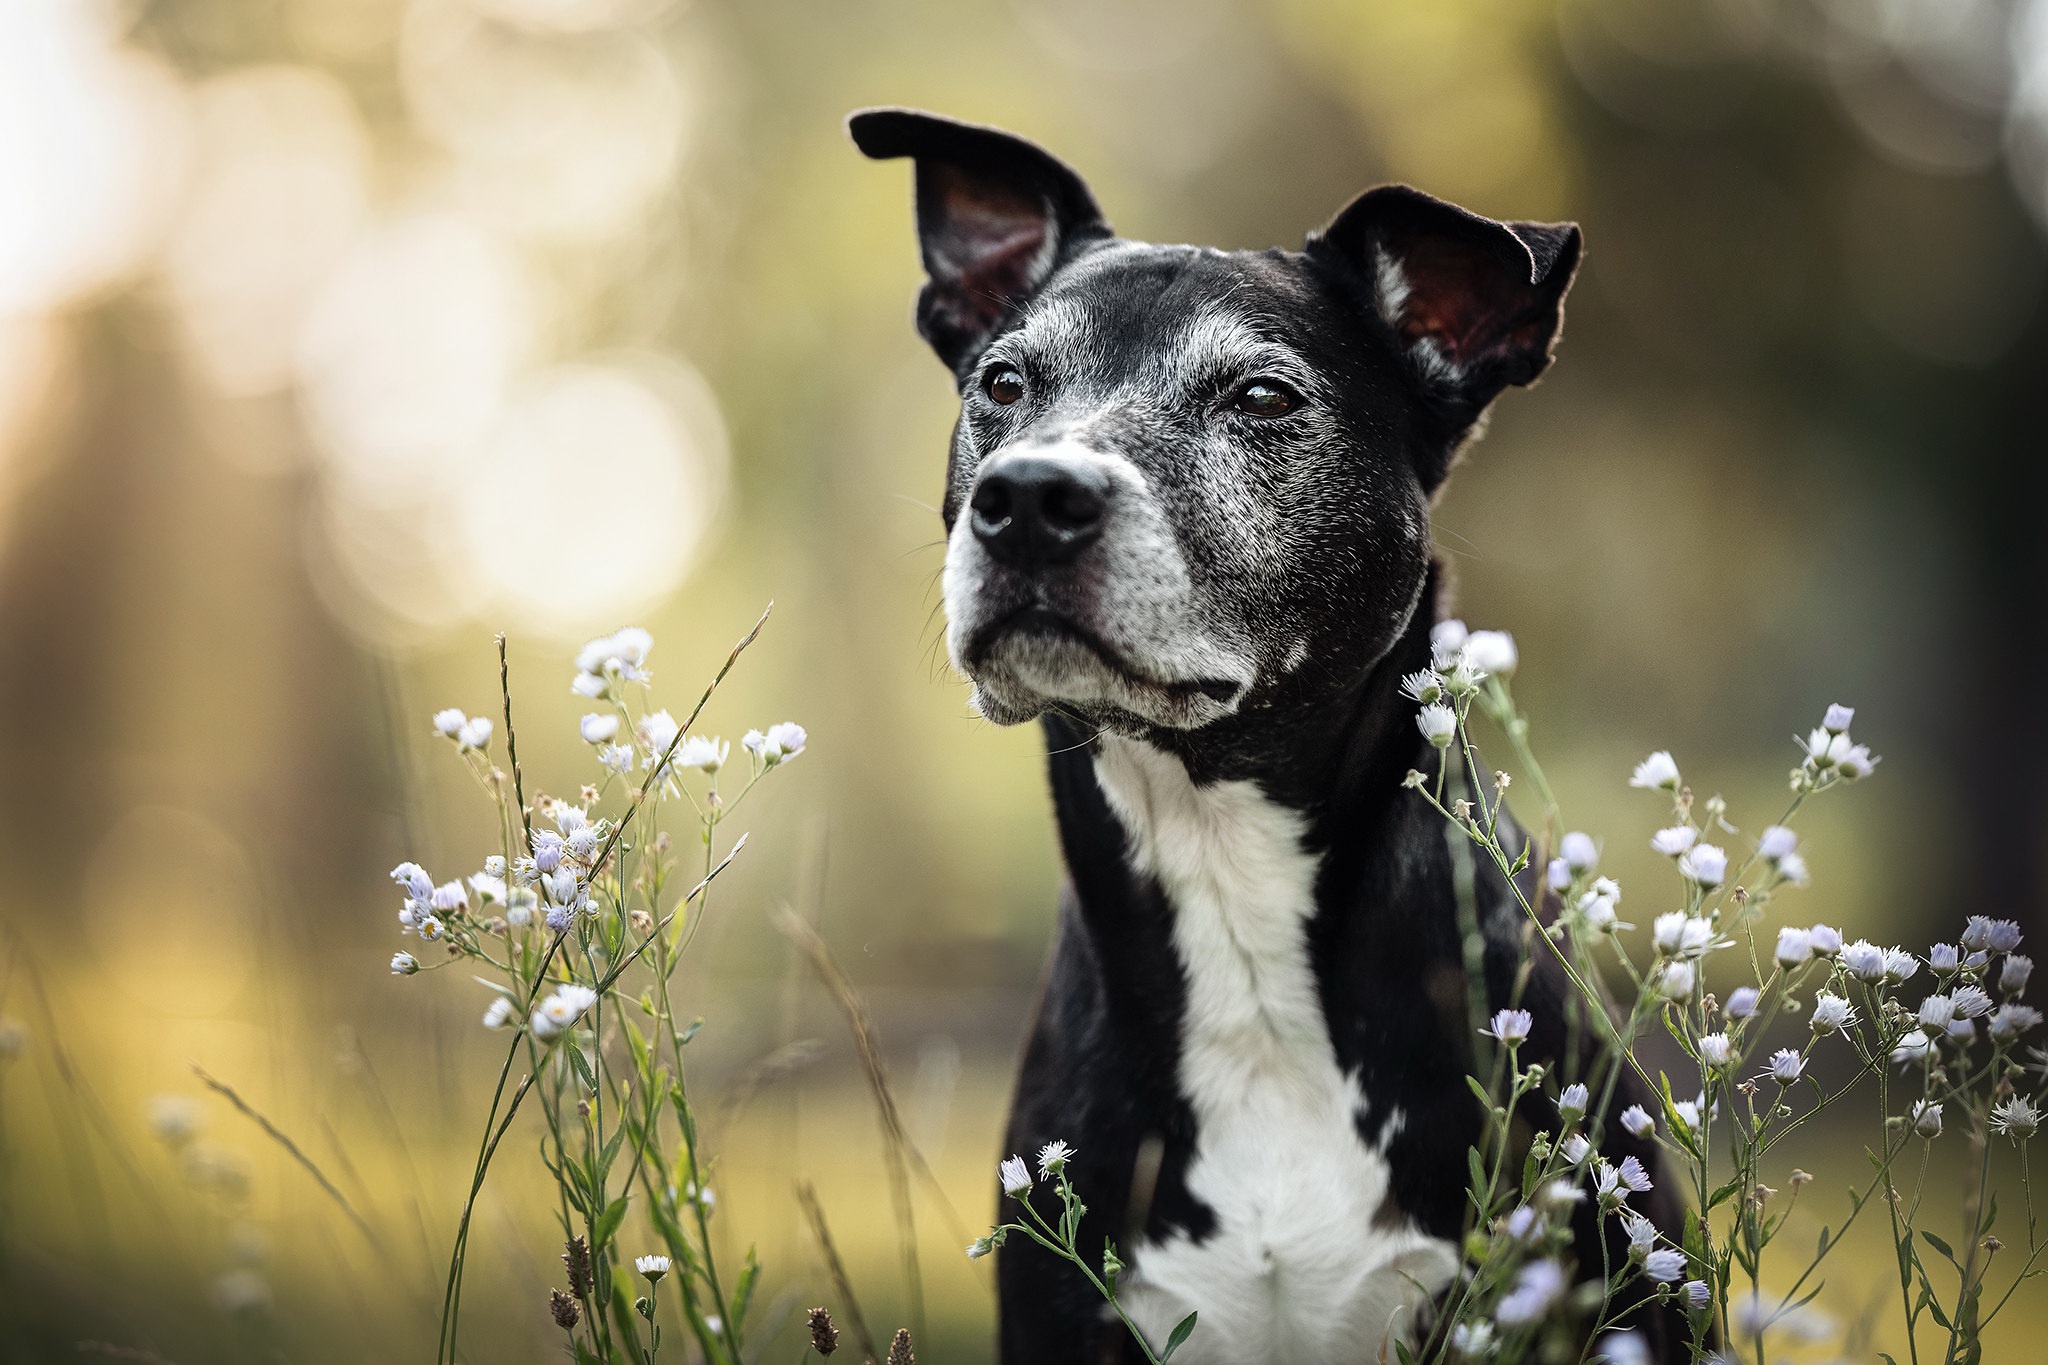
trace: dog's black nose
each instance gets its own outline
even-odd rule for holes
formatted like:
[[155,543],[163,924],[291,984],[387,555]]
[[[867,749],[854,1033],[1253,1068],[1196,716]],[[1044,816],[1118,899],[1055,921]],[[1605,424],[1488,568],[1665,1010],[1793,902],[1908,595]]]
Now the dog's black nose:
[[994,559],[1016,568],[1027,569],[1065,563],[1100,535],[1111,487],[1108,475],[1093,464],[1069,458],[1017,455],[1004,458],[981,474],[970,502],[973,532]]

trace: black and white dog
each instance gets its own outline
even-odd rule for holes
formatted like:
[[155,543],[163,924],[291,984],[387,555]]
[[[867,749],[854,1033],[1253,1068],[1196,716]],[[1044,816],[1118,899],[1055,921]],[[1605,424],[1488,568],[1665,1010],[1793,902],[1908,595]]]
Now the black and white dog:
[[[1430,550],[1431,500],[1493,397],[1544,372],[1581,249],[1575,225],[1493,222],[1402,186],[1363,193],[1295,253],[1152,245],[1117,238],[1079,176],[1041,148],[1006,133],[908,110],[856,113],[850,133],[869,157],[915,159],[917,223],[926,273],[916,324],[956,378],[961,400],[944,497],[948,645],[982,715],[1001,725],[1042,720],[1070,887],[1010,1118],[1010,1151],[1072,1141],[1074,1179],[1090,1205],[1080,1244],[1114,1238],[1127,1262],[1124,1302],[1155,1343],[1192,1308],[1200,1324],[1177,1358],[1193,1365],[1315,1365],[1392,1360],[1392,1339],[1426,1340],[1433,1299],[1457,1274],[1468,1159],[1482,1120],[1465,1078],[1473,1052],[1449,854],[1440,819],[1402,779],[1436,762],[1397,683],[1429,662],[1439,577]],[[1122,1331],[1079,1275],[1047,1255],[1005,1254],[1000,1264],[1002,1360],[1015,1365],[1136,1359]],[[1560,983],[1528,949],[1524,918],[1500,880],[1481,877],[1487,995],[1498,1004],[1516,995],[1537,1019],[1529,1052],[1554,1058],[1566,1045]],[[1596,1218],[1581,1206],[1579,1264],[1601,1266]],[[1680,1349],[1670,1325],[1644,1314],[1660,1353]],[[1607,1151],[1655,1162],[1649,1146],[1618,1135]],[[1534,1129],[1558,1126],[1547,1100],[1524,1116]],[[1645,1098],[1622,1086],[1615,1109]]]

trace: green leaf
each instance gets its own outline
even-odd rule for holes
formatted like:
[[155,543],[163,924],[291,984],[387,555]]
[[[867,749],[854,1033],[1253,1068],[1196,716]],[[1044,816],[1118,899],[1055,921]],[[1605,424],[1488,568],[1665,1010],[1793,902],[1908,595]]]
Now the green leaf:
[[588,1090],[594,1094],[598,1092],[598,1085],[588,1060],[579,1047],[572,1044],[564,1049],[571,1061],[572,1068]]
[[1742,1179],[1738,1176],[1714,1191],[1710,1196],[1708,1205],[1710,1209],[1718,1206],[1725,1202],[1735,1194],[1742,1184]]
[[1929,1244],[1953,1265],[1957,1264],[1953,1250],[1947,1242],[1930,1231],[1922,1230],[1920,1234],[1923,1240]]
[[1195,1328],[1198,1314],[1191,1311],[1172,1331],[1159,1358],[1163,1365],[1186,1340]]
[[704,1019],[700,1016],[684,1027],[678,1038],[679,1045],[687,1045],[698,1033],[704,1026]]
[[1939,1326],[1945,1329],[1951,1328],[1951,1324],[1940,1305],[1930,1294],[1926,1299],[1926,1305],[1929,1312]]
[[747,1252],[745,1262],[733,1294],[731,1320],[735,1330],[742,1326],[760,1277],[761,1267],[754,1250],[751,1246]]
[[592,1234],[593,1250],[608,1243],[622,1224],[628,1207],[628,1196],[622,1195],[604,1209],[593,1225]]
[[597,1181],[600,1188],[607,1179],[613,1163],[628,1133],[628,1125],[621,1124],[600,1155],[597,1166]]
[[[1488,1184],[1482,1159],[1477,1147],[1468,1147],[1468,1174],[1469,1188],[1472,1192],[1475,1204],[1483,1200]],[[1481,1209],[1482,1216],[1486,1210]]]

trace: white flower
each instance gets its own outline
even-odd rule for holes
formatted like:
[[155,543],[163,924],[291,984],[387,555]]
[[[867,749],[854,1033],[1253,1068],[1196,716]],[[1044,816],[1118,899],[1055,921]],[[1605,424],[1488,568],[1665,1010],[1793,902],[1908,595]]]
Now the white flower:
[[401,951],[393,955],[390,965],[393,974],[402,975],[409,975],[417,973],[420,969],[420,964],[416,958],[408,952]]
[[1616,1169],[1619,1182],[1635,1193],[1644,1193],[1653,1189],[1653,1183],[1641,1161],[1637,1157],[1630,1155],[1623,1158]]
[[1736,988],[1730,995],[1724,1009],[1727,1017],[1733,1020],[1743,1020],[1752,1017],[1755,1013],[1759,998],[1759,993],[1756,987],[1742,986]]
[[578,673],[572,681],[571,688],[574,694],[591,699],[596,699],[604,696],[608,688],[606,680],[599,675]]
[[1779,876],[1789,884],[1800,887],[1806,887],[1810,882],[1810,871],[1803,855],[1795,851],[1784,855],[1775,862],[1775,869]]
[[1845,997],[1822,991],[1817,995],[1809,1020],[1812,1031],[1818,1034],[1834,1033],[1852,1026],[1856,1020],[1856,1012]]
[[2042,1020],[2042,1012],[2031,1006],[2015,1003],[2007,1003],[1999,1006],[1991,1016],[1988,1027],[1991,1036],[1996,1039],[2006,1039],[2015,1038],[2037,1026]]
[[2041,1122],[2041,1111],[2027,1098],[2015,1095],[1995,1106],[1991,1111],[1990,1122],[1993,1131],[2006,1136],[2017,1142],[2026,1140],[2035,1134]]
[[1733,1048],[1729,1036],[1724,1033],[1710,1033],[1701,1036],[1698,1042],[1699,1056],[1702,1063],[1710,1069],[1719,1069],[1725,1067],[1733,1060]]
[[654,757],[659,758],[675,740],[681,731],[681,726],[667,710],[663,709],[643,716],[637,724],[636,730],[642,744],[648,748]]
[[1596,932],[1609,932],[1619,927],[1615,897],[1601,894],[1597,890],[1581,897],[1578,906],[1579,915],[1587,927]]
[[1819,955],[1832,958],[1842,950],[1843,942],[1840,932],[1829,925],[1816,923],[1808,931],[1810,944],[1813,952]]
[[1593,1152],[1592,1144],[1583,1134],[1574,1132],[1560,1145],[1559,1150],[1567,1165],[1575,1167],[1584,1162]]
[[1064,1140],[1055,1140],[1043,1146],[1038,1154],[1037,1162],[1041,1175],[1049,1178],[1059,1174],[1074,1154],[1073,1150]]
[[984,1236],[977,1239],[967,1247],[965,1253],[969,1259],[980,1259],[990,1254],[994,1248],[994,1243],[991,1237]]
[[1448,669],[1455,661],[1470,634],[1462,620],[1452,619],[1439,622],[1433,627],[1430,635],[1434,665],[1439,670]]
[[1495,1318],[1501,1325],[1515,1327],[1524,1326],[1540,1321],[1568,1287],[1568,1278],[1561,1267],[1547,1260],[1537,1260],[1524,1265],[1518,1272],[1509,1293],[1502,1298],[1496,1307]]
[[1529,1011],[1516,1009],[1503,1009],[1493,1014],[1489,1028],[1479,1030],[1482,1034],[1496,1038],[1500,1042],[1511,1045],[1519,1044],[1528,1038],[1534,1019]]
[[1456,1324],[1452,1331],[1450,1343],[1453,1354],[1461,1360],[1476,1361],[1481,1360],[1492,1354],[1497,1345],[1492,1324],[1483,1321]]
[[2010,953],[2018,947],[2023,937],[2017,921],[1993,919],[1985,916],[1970,916],[1961,940],[1963,946],[1968,949]]
[[1989,1012],[1992,1006],[1991,998],[1983,989],[1974,985],[1964,985],[1956,988],[1952,994],[1955,1016],[1961,1018],[1977,1018]]
[[1706,889],[1718,887],[1726,877],[1727,857],[1725,851],[1714,845],[1701,843],[1693,846],[1679,858],[1678,869],[1682,876]]
[[581,736],[585,742],[594,745],[607,743],[617,735],[620,725],[619,717],[615,714],[587,713],[581,719],[579,727]]
[[635,758],[634,750],[630,746],[622,744],[609,744],[601,747],[597,753],[597,758],[601,766],[614,773],[623,774],[631,771],[634,766]]
[[1558,1101],[1558,1108],[1561,1119],[1568,1124],[1584,1116],[1590,1103],[1590,1095],[1588,1087],[1582,1083],[1574,1083],[1564,1088]]
[[730,751],[730,742],[713,737],[693,735],[685,739],[678,749],[674,762],[677,768],[696,769],[708,774],[716,773],[725,763]]
[[1802,745],[1809,762],[1815,767],[1821,769],[1831,768],[1850,752],[1851,742],[1846,734],[1834,733],[1824,728],[1817,728],[1811,732]]
[[1653,1358],[1649,1347],[1640,1334],[1633,1330],[1612,1331],[1602,1338],[1590,1360],[1593,1365],[1653,1365]]
[[444,913],[451,913],[466,908],[468,901],[466,888],[461,881],[450,881],[435,888],[429,903],[432,909]]
[[1915,1030],[1903,1035],[1889,1054],[1892,1061],[1903,1067],[1925,1060],[1933,1050],[1933,1042],[1926,1033]]
[[405,889],[411,898],[424,904],[431,899],[434,887],[432,880],[419,864],[412,862],[402,862],[393,869],[389,875],[393,881]]
[[1708,919],[1688,915],[1683,912],[1667,912],[1653,921],[1653,942],[1658,951],[1665,956],[1691,958],[1705,955],[1717,946],[1712,924]]
[[1917,1018],[1922,1029],[1930,1034],[1946,1033],[1951,1022],[1957,1017],[1952,997],[1945,994],[1931,994],[1924,998],[1918,1009]]
[[1854,744],[1836,760],[1837,769],[1843,778],[1852,781],[1869,776],[1881,759],[1872,753],[1866,745]]
[[1697,972],[1691,961],[1681,959],[1664,963],[1656,972],[1653,981],[1654,988],[1663,998],[1673,1001],[1683,1001],[1691,998],[1697,983]]
[[629,681],[644,680],[647,676],[642,667],[653,646],[652,635],[639,627],[626,627],[610,635],[591,640],[579,651],[575,661],[580,675],[596,678],[601,689],[607,677],[616,676]]
[[482,1017],[483,1026],[493,1030],[506,1028],[516,1023],[518,1016],[518,1008],[510,998],[503,996],[496,996],[487,1007]]
[[1691,848],[1698,838],[1698,831],[1688,826],[1675,826],[1658,830],[1651,838],[1651,846],[1654,851],[1664,856],[1676,858]]
[[1033,1183],[1029,1168],[1021,1157],[1013,1155],[1000,1163],[999,1176],[1004,1194],[1013,1197],[1021,1197],[1029,1192]]
[[1464,643],[1461,652],[1466,660],[1479,670],[1504,677],[1512,675],[1518,663],[1518,652],[1512,636],[1505,632],[1492,630],[1470,632]]
[[[485,904],[502,903],[506,900],[509,890],[501,875],[492,875],[486,872],[471,875],[467,880],[469,888],[475,892],[480,902]],[[496,859],[501,868],[503,864],[503,859]]]
[[1893,984],[1898,984],[1916,975],[1920,965],[1919,959],[1902,948],[1895,946],[1885,951],[1884,962],[1884,979]]
[[1859,939],[1845,946],[1841,953],[1841,961],[1845,969],[1852,975],[1864,981],[1876,981],[1884,976],[1884,951],[1867,940]]
[[1795,851],[1797,840],[1793,831],[1783,826],[1773,825],[1765,829],[1758,840],[1758,851],[1761,856],[1774,863]]
[[1823,728],[1829,732],[1844,733],[1849,729],[1855,713],[1853,708],[1836,703],[1828,706],[1823,722]]
[[533,1011],[529,1021],[534,1036],[542,1041],[552,1040],[568,1030],[597,1000],[596,991],[577,983],[568,983],[559,987]]
[[1641,1215],[1630,1211],[1622,1213],[1622,1225],[1630,1244],[1630,1259],[1639,1261],[1654,1247],[1658,1235],[1655,1225]]
[[1644,1261],[1644,1273],[1651,1279],[1663,1282],[1673,1282],[1678,1280],[1686,1273],[1687,1259],[1684,1252],[1669,1248],[1661,1248],[1648,1253]]
[[1634,1136],[1640,1138],[1648,1136],[1654,1130],[1654,1121],[1643,1105],[1635,1104],[1627,1107],[1620,1116],[1620,1122],[1624,1129]]
[[1813,946],[1810,934],[1805,930],[1793,927],[1784,927],[1779,931],[1775,953],[1776,961],[1787,967],[1796,966],[1808,960],[1813,954]]
[[1663,789],[1676,790],[1680,783],[1680,772],[1671,754],[1661,750],[1653,753],[1635,767],[1630,783],[1632,787],[1650,789]]
[[1405,675],[1401,684],[1402,693],[1418,703],[1426,705],[1439,701],[1443,695],[1443,679],[1433,670],[1426,669]]
[[457,736],[467,721],[465,713],[457,708],[447,708],[435,713],[432,720],[433,727],[442,736],[452,738]]
[[1551,890],[1561,892],[1567,890],[1573,881],[1573,875],[1570,867],[1561,856],[1549,860],[1546,869],[1546,881]]
[[742,742],[748,751],[754,754],[764,767],[773,767],[794,758],[803,752],[807,741],[807,734],[803,727],[793,722],[781,722],[771,726],[766,732],[749,731]]
[[1803,1072],[1805,1059],[1797,1050],[1786,1048],[1775,1051],[1770,1060],[1770,1073],[1780,1086],[1789,1086],[1798,1080]]
[[563,867],[544,878],[543,885],[552,904],[574,908],[579,906],[583,898],[578,878],[573,868]]
[[430,915],[419,919],[416,926],[416,930],[422,938],[428,941],[435,941],[441,938],[445,930],[441,921]]
[[1926,960],[1931,970],[1938,974],[1947,975],[1957,970],[1961,962],[1961,952],[1956,944],[1937,943],[1930,947]]
[[1695,1311],[1704,1310],[1711,1305],[1711,1290],[1705,1281],[1696,1279],[1687,1281],[1681,1288],[1690,1308]]
[[1447,705],[1436,703],[1423,706],[1418,714],[1417,724],[1420,731],[1438,750],[1449,747],[1457,728],[1457,714]]
[[652,1282],[656,1282],[669,1273],[672,1262],[668,1256],[657,1254],[638,1256],[634,1262],[636,1271]]
[[1599,855],[1597,846],[1591,836],[1581,831],[1573,831],[1565,834],[1559,843],[1559,853],[1563,860],[1573,872],[1582,874],[1592,870],[1597,864]]
[[482,750],[488,747],[494,729],[493,724],[489,719],[481,717],[472,717],[465,722],[456,737],[459,745],[465,749]]
[[1911,1126],[1917,1135],[1930,1139],[1940,1136],[1942,1129],[1942,1104],[1922,1100],[1915,1101],[1908,1117]]

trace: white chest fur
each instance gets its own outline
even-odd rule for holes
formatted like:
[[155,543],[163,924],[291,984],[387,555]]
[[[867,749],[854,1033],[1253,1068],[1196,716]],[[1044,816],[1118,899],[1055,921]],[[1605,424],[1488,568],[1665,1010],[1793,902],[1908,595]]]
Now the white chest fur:
[[[1416,1303],[1448,1282],[1456,1266],[1454,1249],[1387,1210],[1387,1161],[1358,1137],[1359,1088],[1336,1064],[1308,955],[1306,928],[1314,906],[1315,858],[1304,850],[1302,818],[1243,780],[1196,787],[1178,760],[1140,742],[1105,736],[1095,770],[1111,805],[1129,832],[1131,862],[1157,879],[1174,905],[1174,943],[1189,989],[1179,1077],[1196,1119],[1197,1140],[1186,1178],[1191,1192],[1216,1213],[1217,1227],[1199,1245],[1183,1234],[1135,1248],[1124,1301],[1155,1346],[1188,1311],[1200,1311],[1197,1330],[1174,1359],[1193,1365],[1354,1365],[1379,1358],[1385,1341],[1410,1329]],[[1397,1131],[1399,1113],[1388,1116],[1386,1132]]]

